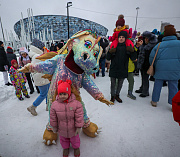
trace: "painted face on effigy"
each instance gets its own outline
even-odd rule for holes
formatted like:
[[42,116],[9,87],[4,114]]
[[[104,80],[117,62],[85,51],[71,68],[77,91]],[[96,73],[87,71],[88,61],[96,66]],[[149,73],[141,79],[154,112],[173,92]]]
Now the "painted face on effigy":
[[89,75],[90,75],[97,72],[99,68],[99,61],[98,56],[101,55],[100,52],[100,46],[98,44],[98,39],[95,38],[91,35],[83,35],[78,38],[74,39],[73,43],[73,47],[72,49],[74,53],[74,59],[75,63]]

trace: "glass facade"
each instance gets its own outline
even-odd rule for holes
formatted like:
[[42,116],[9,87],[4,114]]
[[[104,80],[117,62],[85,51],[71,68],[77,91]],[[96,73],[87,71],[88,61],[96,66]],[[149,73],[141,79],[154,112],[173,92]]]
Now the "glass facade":
[[[43,30],[45,27],[45,31],[46,37],[47,39],[47,27],[49,31],[48,33],[50,34],[51,33],[50,30],[52,27],[53,31],[53,39],[55,40],[59,40],[64,39],[62,40],[67,40],[68,36],[67,25],[67,16],[61,15],[41,15],[39,16],[33,16],[34,20],[35,33],[38,34],[41,32],[41,34]],[[87,20],[75,17],[69,16],[69,31],[70,37],[77,32],[80,31],[88,29],[90,29],[95,32],[96,32],[98,36],[106,36],[108,31],[109,30],[105,27],[97,23]],[[17,35],[20,36],[21,28],[20,21],[19,21],[14,25],[14,29]],[[29,23],[28,18],[24,18],[23,20],[26,33],[28,32],[28,25]]]

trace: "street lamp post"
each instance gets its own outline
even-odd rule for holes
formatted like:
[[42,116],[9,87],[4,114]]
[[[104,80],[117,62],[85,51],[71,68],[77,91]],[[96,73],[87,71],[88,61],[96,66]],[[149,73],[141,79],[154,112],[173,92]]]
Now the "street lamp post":
[[135,29],[136,31],[137,23],[138,13],[138,9],[141,9],[138,7],[136,8],[137,12],[136,19]]
[[67,2],[67,20],[68,32],[68,40],[69,38],[69,9],[68,9],[71,5],[72,7],[72,2]]

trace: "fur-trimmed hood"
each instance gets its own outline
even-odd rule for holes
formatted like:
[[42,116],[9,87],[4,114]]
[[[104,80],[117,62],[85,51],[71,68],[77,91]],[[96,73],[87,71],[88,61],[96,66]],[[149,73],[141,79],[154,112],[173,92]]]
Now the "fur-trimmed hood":
[[143,39],[143,42],[144,43],[140,48],[141,52],[143,50],[150,50],[156,45],[158,41],[156,36],[152,33],[147,31],[145,31],[145,33],[144,31],[142,35],[144,39],[146,36],[149,40],[149,43],[147,44],[146,45]]

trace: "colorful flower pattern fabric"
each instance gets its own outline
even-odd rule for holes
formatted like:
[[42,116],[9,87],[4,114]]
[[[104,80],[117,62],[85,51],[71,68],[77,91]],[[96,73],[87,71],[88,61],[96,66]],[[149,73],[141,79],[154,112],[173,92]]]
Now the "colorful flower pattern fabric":
[[[15,88],[15,93],[18,98],[22,97],[21,90],[23,94],[25,96],[29,95],[28,94],[25,84],[26,82],[26,77],[24,73],[20,72],[17,72],[17,68],[16,70],[12,65],[9,71],[9,73],[10,79],[12,83]],[[19,69],[21,68],[20,66]]]

